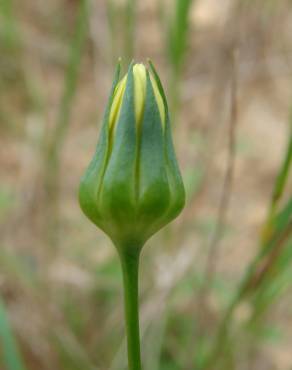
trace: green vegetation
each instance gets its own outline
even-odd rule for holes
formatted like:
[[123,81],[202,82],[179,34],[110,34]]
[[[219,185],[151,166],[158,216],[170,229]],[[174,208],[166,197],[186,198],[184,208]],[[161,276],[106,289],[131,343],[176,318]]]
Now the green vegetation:
[[88,222],[78,207],[77,197],[79,180],[93,154],[103,111],[107,101],[114,65],[121,56],[121,74],[125,74],[128,62],[145,63],[151,58],[160,74],[169,105],[174,142],[187,194],[186,207],[177,220],[149,239],[141,255],[139,288],[141,357],[143,370],[207,370],[268,369],[291,370],[292,213],[291,174],[292,148],[291,88],[290,57],[292,5],[289,1],[239,0],[217,7],[218,1],[189,0],[127,1],[114,0],[95,3],[87,0],[37,1],[0,0],[0,7],[0,263],[0,370],[129,370],[127,364],[125,329],[123,318],[122,273],[115,251],[107,237]]
[[0,332],[1,354],[2,354],[0,362],[1,366],[7,368],[7,370],[25,370],[26,368],[23,363],[22,359],[20,355],[19,350],[8,319],[6,310],[3,304],[2,300],[0,300]]

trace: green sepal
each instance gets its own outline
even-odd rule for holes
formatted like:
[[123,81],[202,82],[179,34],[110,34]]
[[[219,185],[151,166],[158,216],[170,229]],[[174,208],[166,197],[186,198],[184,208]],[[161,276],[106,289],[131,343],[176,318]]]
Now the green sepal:
[[137,142],[134,97],[133,63],[129,68],[126,87],[118,120],[113,135],[113,142],[111,154],[106,169],[103,179],[100,193],[101,209],[105,220],[108,225],[106,225],[108,234],[115,239],[117,234],[118,235],[132,233],[132,227],[136,214],[135,200],[136,196],[136,180],[135,176],[136,168]]
[[182,178],[177,161],[174,148],[171,131],[169,113],[167,101],[166,97],[161,81],[157,72],[151,60],[148,60],[150,67],[156,82],[164,104],[165,110],[165,116],[166,118],[164,134],[165,136],[165,153],[167,173],[171,194],[171,200],[169,208],[164,217],[163,223],[161,227],[165,225],[176,217],[180,213],[183,208],[185,204],[185,191]]
[[168,114],[166,118],[165,129],[165,143],[166,169],[170,188],[171,196],[171,200],[170,205],[165,217],[164,225],[172,220],[180,213],[183,208],[185,204],[185,191],[181,174],[178,165],[174,149],[172,137],[169,116]]
[[165,115],[166,119],[169,119],[169,114],[168,105],[166,97],[161,81],[157,72],[151,60],[149,59],[148,58],[148,62],[152,72],[155,80],[157,84],[158,88],[159,91],[162,98],[165,110]]
[[167,176],[165,163],[164,150],[165,142],[162,122],[148,71],[147,70],[146,81],[146,96],[143,120],[141,126],[140,140],[139,171],[138,175],[140,180],[139,187],[139,209],[138,207],[139,223],[143,231],[147,233],[147,238],[160,228],[154,226],[167,210],[170,202],[170,191]]
[[102,179],[106,166],[109,154],[109,120],[110,112],[115,93],[116,87],[120,78],[120,71],[121,67],[119,62],[117,65],[115,74],[109,98],[103,119],[100,136],[96,148],[95,153],[87,169],[81,179],[79,190],[79,201],[81,208],[85,214],[91,221],[104,230],[103,217],[98,206],[99,202],[98,201]]

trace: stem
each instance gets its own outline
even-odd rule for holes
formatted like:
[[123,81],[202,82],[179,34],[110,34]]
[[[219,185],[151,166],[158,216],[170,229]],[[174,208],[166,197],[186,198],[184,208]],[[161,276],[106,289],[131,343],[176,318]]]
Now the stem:
[[139,262],[140,248],[136,248],[126,249],[119,251],[122,268],[124,288],[124,304],[126,327],[127,340],[128,358],[128,364],[129,370],[141,370],[140,345],[138,299],[138,278]]
[[134,38],[135,20],[136,6],[137,8],[136,0],[128,0],[126,5],[125,14],[125,23],[127,26],[125,29],[125,43],[124,48],[125,52],[124,56],[127,63],[130,63],[133,58],[134,54]]
[[180,67],[174,66],[172,66],[170,81],[170,107],[172,107],[171,114],[173,125],[175,128],[177,125],[177,116],[179,115],[180,109],[180,101],[181,97],[180,86],[180,82],[181,74]]

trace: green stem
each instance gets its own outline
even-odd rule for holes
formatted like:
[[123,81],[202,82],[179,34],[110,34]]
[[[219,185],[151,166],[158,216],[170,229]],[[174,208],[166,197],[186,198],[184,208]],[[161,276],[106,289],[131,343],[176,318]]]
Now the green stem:
[[181,76],[180,67],[174,66],[173,66],[171,71],[170,84],[170,101],[171,113],[172,123],[175,128],[177,125],[177,116],[179,115],[180,109],[180,101],[181,97],[180,86],[180,82]]
[[136,8],[137,7],[136,0],[128,0],[126,5],[125,14],[125,23],[127,26],[125,30],[125,43],[124,47],[125,53],[124,58],[125,56],[125,61],[128,65],[130,63],[134,56],[134,41],[135,37],[134,36]]
[[129,370],[141,370],[140,346],[139,323],[138,293],[138,278],[139,262],[140,248],[127,248],[125,251],[124,247],[122,252],[120,249],[120,258],[122,267],[124,288],[124,302],[127,340],[128,358],[128,364]]

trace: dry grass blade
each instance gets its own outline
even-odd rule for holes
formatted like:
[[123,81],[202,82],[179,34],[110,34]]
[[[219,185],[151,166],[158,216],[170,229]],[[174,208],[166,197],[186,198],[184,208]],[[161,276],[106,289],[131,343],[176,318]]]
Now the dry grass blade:
[[222,238],[225,224],[232,191],[232,186],[236,152],[236,138],[237,116],[237,80],[236,53],[233,49],[231,59],[231,82],[230,97],[231,103],[230,120],[228,130],[228,155],[226,167],[226,171],[224,177],[221,197],[220,199],[218,211],[217,220],[208,250],[208,254],[205,273],[204,276],[204,281],[206,285],[211,286],[216,272],[216,261],[218,257],[220,242]]
[[274,228],[273,233],[247,268],[247,271],[240,284],[233,299],[230,303],[222,320],[219,327],[212,352],[206,362],[204,369],[212,369],[214,368],[220,354],[222,354],[226,347],[228,340],[228,334],[231,327],[232,318],[235,310],[242,301],[243,300],[250,297],[254,293],[260,290],[270,272],[273,268],[285,250],[282,249],[286,247],[292,232],[292,197],[283,208],[274,218]]
[[262,239],[262,244],[264,245],[266,241],[273,232],[273,223],[276,212],[280,201],[284,193],[285,189],[289,176],[291,168],[292,156],[292,114],[291,112],[290,125],[290,131],[288,140],[287,149],[285,155],[284,155],[282,164],[276,180],[273,192],[269,209],[267,219],[263,228]]

